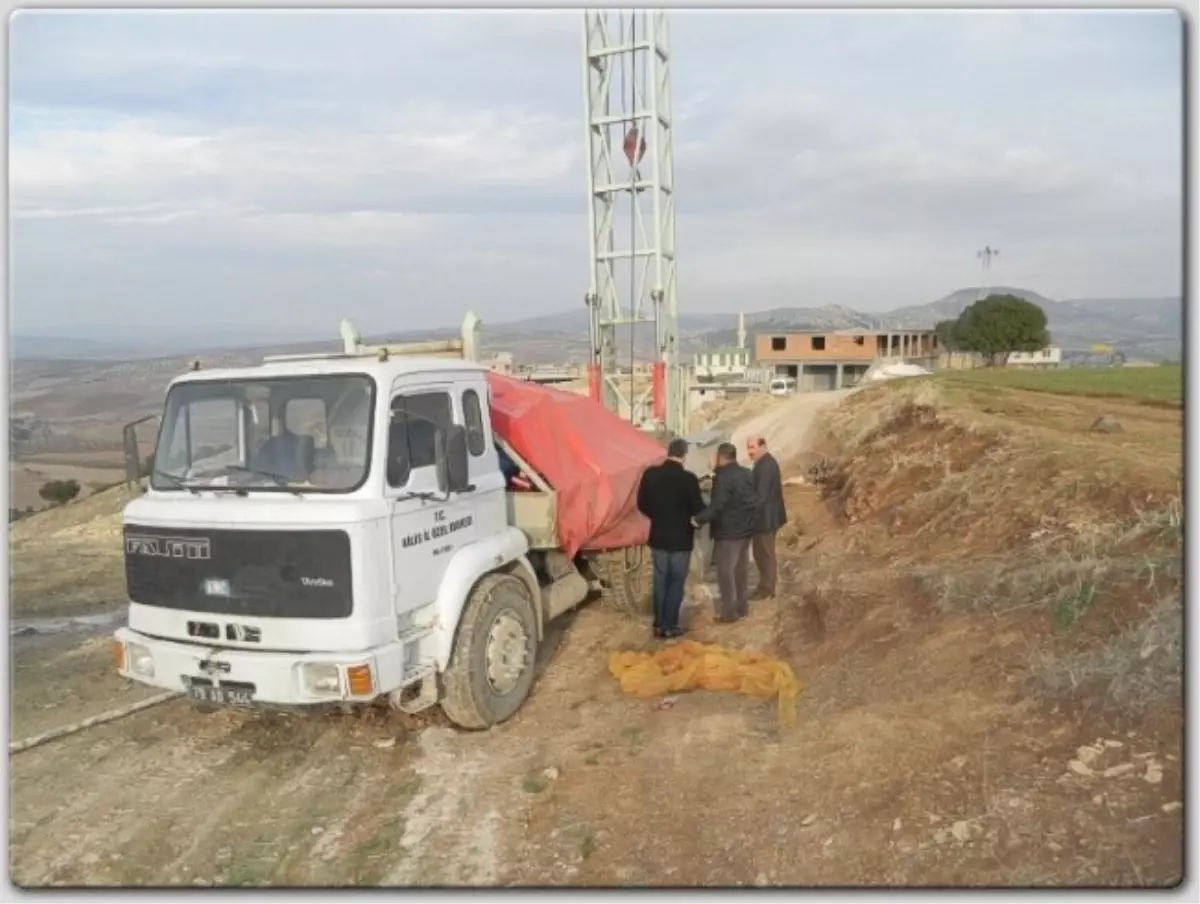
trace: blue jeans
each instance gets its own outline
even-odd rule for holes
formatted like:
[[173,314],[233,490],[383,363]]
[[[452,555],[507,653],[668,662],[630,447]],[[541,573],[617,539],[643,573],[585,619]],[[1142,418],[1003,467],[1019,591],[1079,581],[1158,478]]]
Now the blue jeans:
[[653,571],[653,587],[654,629],[661,631],[676,631],[682,628],[680,620],[685,584],[689,572],[691,552],[676,552],[654,549],[652,553]]

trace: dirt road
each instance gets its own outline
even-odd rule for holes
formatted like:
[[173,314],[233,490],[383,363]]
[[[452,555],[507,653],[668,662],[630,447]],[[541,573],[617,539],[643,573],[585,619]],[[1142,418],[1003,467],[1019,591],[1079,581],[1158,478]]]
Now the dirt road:
[[805,449],[808,444],[813,427],[820,413],[839,404],[856,390],[844,389],[827,392],[796,393],[783,404],[771,407],[762,413],[743,422],[732,434],[732,440],[741,454],[747,440],[757,436],[765,438],[774,457],[781,462],[791,461]]
[[[958,564],[959,526],[911,539],[892,525],[945,489],[903,469],[944,455],[941,432],[901,420],[870,442],[887,442],[892,453],[868,453],[848,440],[823,450],[858,469],[851,489],[788,487],[792,523],[781,536],[785,591],[738,626],[715,626],[704,604],[688,607],[687,625],[697,639],[767,650],[787,660],[804,686],[795,727],[780,729],[773,705],[720,694],[683,694],[668,707],[622,696],[606,668],[610,651],[646,647],[647,628],[595,604],[560,625],[530,700],[512,721],[485,733],[458,733],[436,716],[406,719],[384,712],[324,716],[204,715],[176,701],[12,757],[11,874],[22,884],[647,884],[1165,884],[1182,875],[1181,748],[1170,705],[1132,715],[1027,691],[1031,654],[1082,641],[1093,625],[1086,614],[1077,632],[1045,634],[1052,616],[950,606],[932,550]],[[24,644],[17,651],[14,735],[103,709],[136,693],[112,677],[102,644],[63,636]],[[764,432],[780,457],[803,439],[803,411],[838,400],[798,397],[765,421],[738,432]],[[885,425],[893,415],[870,408],[839,424],[838,436],[865,433],[859,421]],[[970,467],[1007,469],[1020,463],[989,446]],[[889,480],[908,478],[912,490],[893,505]],[[36,556],[32,534],[14,548]],[[842,496],[860,506],[848,519]],[[968,465],[954,457],[945,473]]]

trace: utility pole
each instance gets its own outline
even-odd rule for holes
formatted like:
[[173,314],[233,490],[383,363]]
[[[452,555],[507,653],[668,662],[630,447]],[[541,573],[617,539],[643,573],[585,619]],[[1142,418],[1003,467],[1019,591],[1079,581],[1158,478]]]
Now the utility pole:
[[[663,10],[631,10],[611,11],[586,10],[584,14],[584,83],[587,142],[590,274],[587,297],[591,351],[588,389],[593,398],[640,426],[685,433],[687,392],[677,353],[675,207],[668,15]],[[650,387],[639,393],[634,386],[637,329],[653,324],[655,350]],[[621,378],[618,355],[619,327],[628,331],[630,373],[628,383]]]

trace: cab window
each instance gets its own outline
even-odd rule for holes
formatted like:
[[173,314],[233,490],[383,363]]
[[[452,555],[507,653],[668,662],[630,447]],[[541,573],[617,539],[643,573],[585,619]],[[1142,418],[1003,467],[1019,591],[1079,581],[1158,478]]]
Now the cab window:
[[453,423],[451,396],[444,392],[426,392],[396,397],[391,404],[387,472],[388,484],[394,487],[406,487],[413,472],[436,464],[437,456],[436,436],[439,428],[444,429]]

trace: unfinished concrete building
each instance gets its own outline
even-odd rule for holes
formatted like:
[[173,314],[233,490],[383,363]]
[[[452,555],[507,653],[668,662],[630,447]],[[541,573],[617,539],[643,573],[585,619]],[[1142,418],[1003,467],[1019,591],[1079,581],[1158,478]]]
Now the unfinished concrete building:
[[794,377],[798,391],[831,390],[854,385],[861,380],[871,366],[878,361],[904,361],[934,369],[939,351],[937,337],[933,330],[880,331],[852,330],[824,331],[808,330],[756,334],[755,357],[759,366],[769,368],[775,375]]

